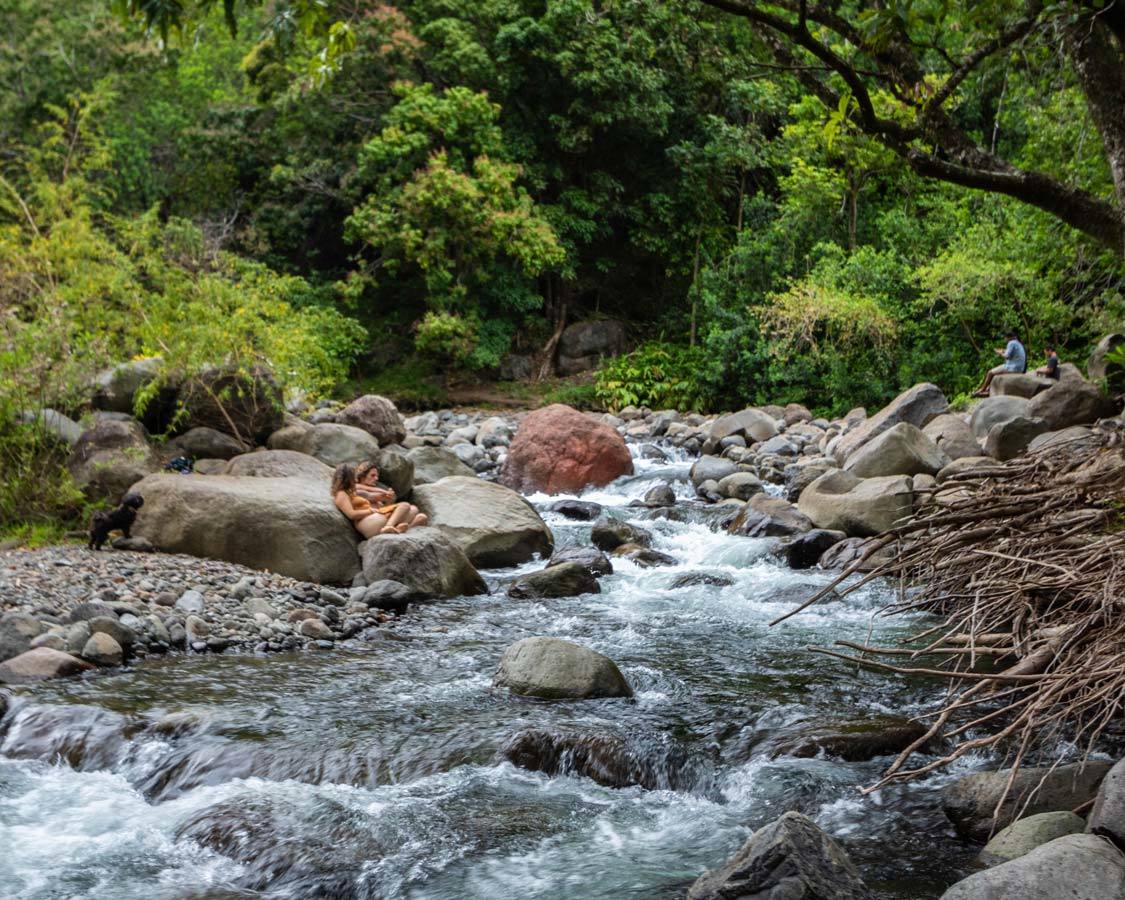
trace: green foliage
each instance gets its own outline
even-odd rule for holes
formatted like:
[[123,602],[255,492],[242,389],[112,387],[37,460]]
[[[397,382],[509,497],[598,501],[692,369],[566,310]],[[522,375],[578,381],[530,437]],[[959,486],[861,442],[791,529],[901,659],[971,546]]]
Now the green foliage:
[[57,536],[62,523],[81,522],[87,513],[86,503],[81,492],[74,483],[66,466],[68,448],[35,423],[21,424],[9,419],[0,419],[0,464],[5,475],[0,481],[0,536],[15,537],[25,544]]
[[629,405],[654,408],[699,409],[703,401],[696,374],[702,362],[702,354],[700,350],[662,343],[648,343],[628,354],[607,361],[598,369],[594,389],[595,397],[609,409],[618,410]]

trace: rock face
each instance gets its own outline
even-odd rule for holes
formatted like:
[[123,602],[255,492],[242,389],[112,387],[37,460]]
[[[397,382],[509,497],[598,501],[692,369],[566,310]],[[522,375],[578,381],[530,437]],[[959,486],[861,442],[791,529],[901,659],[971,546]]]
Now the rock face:
[[1064,835],[1082,833],[1087,825],[1081,817],[1070,811],[1040,813],[1020,819],[1005,828],[989,841],[979,856],[980,861],[988,865],[996,865],[1022,856],[1039,846]]
[[84,432],[75,445],[68,460],[68,467],[76,483],[91,500],[106,500],[115,505],[135,482],[160,468],[159,458],[148,442],[144,427],[133,419],[116,419],[99,416],[91,427]]
[[565,405],[553,404],[530,414],[523,420],[511,445],[501,476],[502,483],[521,492],[575,493],[588,486],[604,486],[620,476],[633,473],[633,463],[624,439],[612,428]]
[[[1076,764],[1060,766],[1048,773],[1048,769],[1020,768],[998,816],[994,820],[993,813],[1009,779],[1009,770],[977,773],[960,779],[945,788],[942,795],[943,810],[961,835],[984,842],[995,828],[1002,828],[1011,823],[1020,811],[1024,815],[1073,809],[1093,798],[1102,779],[1110,768],[1110,763],[1090,760],[1082,767]],[[1035,794],[1024,809],[1024,802],[1033,790]]]
[[762,494],[758,494],[751,497],[740,511],[728,528],[730,533],[750,537],[789,537],[811,531],[813,524],[809,517],[788,501]]
[[487,586],[466,555],[453,541],[436,528],[424,527],[414,529],[402,535],[382,535],[364,542],[362,549],[363,574],[369,584],[382,580],[398,581],[416,594],[428,598],[440,598],[487,593]]
[[323,481],[296,477],[280,478],[227,476],[187,477],[168,473],[148,476],[133,488],[146,499],[134,527],[134,534],[146,538],[162,550],[231,561],[304,580],[325,583],[348,583],[360,569],[356,548],[360,537],[348,520],[337,510]]
[[452,452],[443,448],[426,446],[413,448],[407,452],[407,456],[414,465],[414,484],[418,485],[434,483],[444,478],[456,476],[475,477],[475,472]]
[[1097,836],[1072,834],[1055,839],[1018,858],[970,876],[955,884],[942,895],[941,900],[1065,900],[1123,900],[1125,896],[1125,856],[1109,842]]
[[619,354],[624,350],[626,342],[626,330],[623,323],[609,320],[574,323],[567,327],[560,336],[557,364],[559,375],[570,375],[595,368],[602,358]]
[[400,443],[404,440],[406,432],[401,418],[393,402],[383,396],[368,394],[354,400],[337,413],[336,421],[341,424],[356,427],[371,435],[382,446]]
[[506,687],[516,694],[543,699],[582,699],[600,697],[632,697],[633,691],[614,662],[604,655],[565,640],[549,637],[530,637],[517,642],[504,651],[492,684],[497,687]]
[[928,437],[917,427],[906,422],[900,422],[868,441],[848,457],[843,469],[861,478],[866,478],[896,475],[935,474],[950,462],[950,458]]
[[798,502],[798,509],[819,528],[842,531],[849,536],[871,536],[892,529],[897,522],[912,512],[913,493],[910,478],[906,476],[895,476],[861,479],[848,472],[838,470],[821,476],[803,491]]
[[872,896],[863,883],[856,869],[842,849],[807,817],[792,810],[755,832],[737,853],[720,868],[706,873],[693,884],[687,895],[688,900],[734,900],[738,898],[769,900],[869,900]]
[[1039,418],[1031,418],[1024,416],[1017,416],[1002,422],[998,423],[989,430],[984,442],[984,450],[987,455],[1002,462],[1015,458],[1025,451],[1033,439],[1046,432],[1048,428],[1046,420]]
[[1112,839],[1120,846],[1125,847],[1125,761],[1120,761],[1108,771],[1100,786],[1094,806],[1089,815],[1086,830]]
[[1115,405],[1094,385],[1078,377],[1063,377],[1051,389],[1037,395],[1028,402],[1027,416],[1044,419],[1048,426],[1046,430],[1058,430],[1071,426],[1091,423],[1104,416],[1113,415]]
[[475,477],[448,477],[432,484],[420,485],[415,489],[412,500],[430,518],[430,525],[435,526],[461,548],[473,564],[486,567],[507,566],[525,562],[535,554],[549,555],[553,547],[553,535],[533,506],[517,493],[501,485],[484,481]]
[[758,408],[748,408],[739,412],[720,417],[712,425],[710,435],[713,440],[718,441],[733,435],[743,436],[749,442],[764,442],[778,434],[776,420]]
[[257,452],[242,454],[229,460],[220,474],[247,477],[265,477],[269,478],[296,477],[323,482],[326,491],[332,476],[332,469],[320,461],[306,454],[291,450],[264,450]]
[[971,456],[979,456],[981,452],[980,446],[967,422],[957,415],[951,414],[942,414],[930,421],[922,430],[950,460]]
[[247,373],[216,368],[204,372],[182,384],[179,391],[178,400],[185,410],[187,427],[206,426],[231,435],[246,443],[251,444],[265,440],[268,435],[279,428],[283,421],[283,404],[280,391],[272,377],[262,369]]
[[1024,398],[1011,396],[998,396],[984,399],[974,408],[970,421],[970,428],[974,436],[979,439],[984,439],[993,426],[1019,416],[1028,416],[1028,400]]
[[0,684],[21,684],[74,675],[93,668],[90,664],[65,652],[41,646],[29,650],[0,664]]
[[948,402],[938,386],[928,383],[921,383],[902,393],[876,414],[864,420],[857,428],[844,434],[838,441],[833,449],[833,453],[838,463],[842,464],[857,450],[869,441],[898,424],[904,422],[921,429],[932,419],[948,411]]
[[588,593],[600,593],[600,588],[594,575],[581,562],[571,561],[554,565],[519,577],[508,587],[508,596],[514,599],[541,599],[570,597]]

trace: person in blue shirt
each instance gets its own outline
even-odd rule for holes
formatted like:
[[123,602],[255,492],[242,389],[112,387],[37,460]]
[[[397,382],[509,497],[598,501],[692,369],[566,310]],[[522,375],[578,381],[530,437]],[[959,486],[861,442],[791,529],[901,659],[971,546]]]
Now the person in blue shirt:
[[1004,362],[990,369],[983,382],[974,395],[978,397],[988,397],[992,381],[996,375],[1004,373],[1026,373],[1026,351],[1015,331],[1010,331],[1006,334],[1007,342],[1005,348],[995,348],[994,353],[1003,358]]

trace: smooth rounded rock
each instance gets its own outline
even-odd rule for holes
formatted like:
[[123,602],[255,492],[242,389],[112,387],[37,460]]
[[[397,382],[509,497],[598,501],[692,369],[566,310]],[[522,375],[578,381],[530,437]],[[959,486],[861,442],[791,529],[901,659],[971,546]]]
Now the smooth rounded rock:
[[600,653],[562,639],[550,637],[530,637],[517,642],[504,651],[492,684],[497,687],[507,687],[515,694],[542,699],[583,699],[601,697],[632,697],[633,691],[614,662]]

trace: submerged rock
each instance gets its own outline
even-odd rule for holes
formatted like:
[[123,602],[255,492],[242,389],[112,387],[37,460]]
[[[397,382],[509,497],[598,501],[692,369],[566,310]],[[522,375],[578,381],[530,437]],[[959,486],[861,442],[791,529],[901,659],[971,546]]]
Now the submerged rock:
[[603,512],[602,506],[596,503],[576,500],[561,500],[553,503],[547,508],[551,511],[556,512],[569,519],[584,521],[591,521],[597,519]]
[[829,722],[812,728],[784,741],[774,752],[774,757],[783,754],[801,758],[813,757],[821,754],[851,762],[864,761],[880,756],[899,753],[925,733],[927,728],[920,724],[898,716],[883,716],[873,718]]
[[734,900],[738,898],[770,900],[871,900],[871,895],[845,852],[806,816],[796,812],[787,812],[778,819],[755,832],[737,853],[720,868],[707,872],[692,885],[687,895],[688,900]]
[[734,580],[728,576],[708,573],[689,573],[678,577],[670,584],[670,589],[681,589],[696,586],[713,586],[724,587],[734,585]]
[[513,693],[541,699],[582,699],[600,697],[632,697],[633,691],[614,662],[600,653],[562,639],[547,637],[530,637],[517,642],[504,651],[493,681],[493,686],[509,688]]

